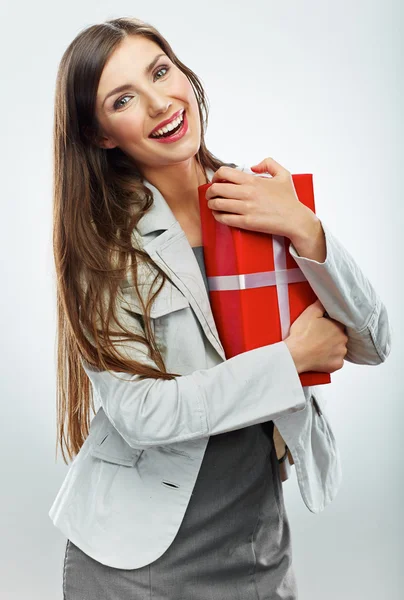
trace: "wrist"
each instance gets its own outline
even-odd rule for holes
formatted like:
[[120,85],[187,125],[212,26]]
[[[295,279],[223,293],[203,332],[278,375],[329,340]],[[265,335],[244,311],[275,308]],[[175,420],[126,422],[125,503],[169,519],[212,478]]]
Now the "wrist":
[[326,239],[321,220],[307,207],[302,208],[306,208],[300,227],[296,229],[290,239],[296,251],[300,257],[307,258],[314,260],[320,263],[325,263],[327,256]]
[[308,366],[306,362],[306,358],[305,353],[302,352],[301,348],[301,344],[296,343],[296,342],[292,336],[290,336],[284,340],[284,341],[287,346],[295,364],[296,369],[299,374],[308,370],[309,370]]

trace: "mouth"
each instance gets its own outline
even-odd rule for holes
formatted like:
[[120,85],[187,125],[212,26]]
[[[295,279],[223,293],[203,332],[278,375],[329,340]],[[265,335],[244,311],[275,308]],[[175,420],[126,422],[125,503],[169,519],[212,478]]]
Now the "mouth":
[[170,131],[164,132],[160,135],[155,133],[149,135],[149,139],[154,140],[154,141],[167,144],[181,139],[187,133],[188,129],[188,117],[184,108],[182,112],[178,118],[173,120],[177,123],[180,118],[180,122]]
[[[173,129],[166,131],[164,131],[160,134],[156,132],[152,133],[148,136],[151,139],[159,140],[169,138],[174,136],[183,129],[185,122],[185,114],[186,112],[184,108],[179,116],[175,119],[169,124],[171,128],[171,123],[177,123]],[[166,125],[157,131],[167,130],[168,126]]]

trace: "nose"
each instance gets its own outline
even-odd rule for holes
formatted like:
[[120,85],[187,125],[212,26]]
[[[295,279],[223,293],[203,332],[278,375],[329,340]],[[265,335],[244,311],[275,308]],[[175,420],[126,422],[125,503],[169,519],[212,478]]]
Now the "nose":
[[166,113],[169,109],[172,104],[172,102],[168,100],[164,95],[155,92],[150,96],[149,103],[149,114],[151,118],[155,118],[157,115]]

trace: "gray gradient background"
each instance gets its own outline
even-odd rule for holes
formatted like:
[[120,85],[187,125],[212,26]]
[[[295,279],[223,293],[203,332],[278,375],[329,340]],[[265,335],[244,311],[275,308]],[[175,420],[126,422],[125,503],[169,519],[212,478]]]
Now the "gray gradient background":
[[180,58],[201,77],[212,105],[206,143],[220,158],[249,166],[270,155],[293,173],[313,172],[318,214],[351,252],[386,304],[393,330],[392,351],[386,363],[376,367],[345,364],[327,388],[328,409],[343,460],[343,485],[335,501],[317,516],[308,511],[300,497],[294,472],[283,488],[292,530],[295,569],[300,591],[298,600],[399,600],[403,587],[403,504],[401,424],[403,420],[403,373],[399,371],[403,357],[402,266],[403,196],[399,170],[403,163],[403,51],[403,9],[400,0],[340,2],[300,1],[246,1],[189,3],[183,0],[174,3],[155,0],[147,10],[145,2],[60,2],[10,3],[1,5],[1,202],[2,212],[1,259],[2,303],[1,450],[2,470],[1,501],[0,595],[3,600],[61,600],[65,538],[51,523],[47,513],[68,469],[60,457],[55,463],[55,283],[51,242],[51,208],[53,98],[56,72],[62,53],[81,28],[112,17],[131,15],[151,22],[169,39]]

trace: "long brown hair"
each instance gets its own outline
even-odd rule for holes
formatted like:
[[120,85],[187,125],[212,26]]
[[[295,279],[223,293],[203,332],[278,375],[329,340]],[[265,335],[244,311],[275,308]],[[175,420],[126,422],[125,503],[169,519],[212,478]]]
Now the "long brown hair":
[[[153,203],[153,195],[145,185],[133,159],[118,148],[105,150],[94,142],[99,131],[95,110],[97,89],[104,66],[112,53],[127,35],[141,35],[155,41],[189,80],[197,97],[201,126],[201,143],[195,158],[201,167],[216,170],[222,165],[237,166],[232,163],[224,163],[207,150],[204,139],[208,118],[208,102],[199,77],[177,58],[168,42],[152,25],[134,18],[118,18],[91,26],[81,31],[65,50],[60,63],[56,80],[54,125],[53,226],[53,247],[56,272],[57,318],[57,433],[56,456],[59,445],[66,464],[65,448],[70,459],[77,454],[89,432],[90,408],[94,409],[91,385],[82,365],[82,359],[99,369],[130,373],[144,377],[171,379],[177,374],[168,373],[153,334],[150,319],[151,304],[163,286],[167,276],[133,240],[132,231]],[[143,310],[144,337],[138,335],[118,322],[115,308],[119,293],[119,285],[129,270]],[[119,353],[111,340],[113,333],[110,326],[112,319],[119,328],[119,338],[144,343],[149,355],[158,368],[135,361]],[[143,302],[137,283],[137,266],[142,261],[150,265],[156,274],[147,302]]]

